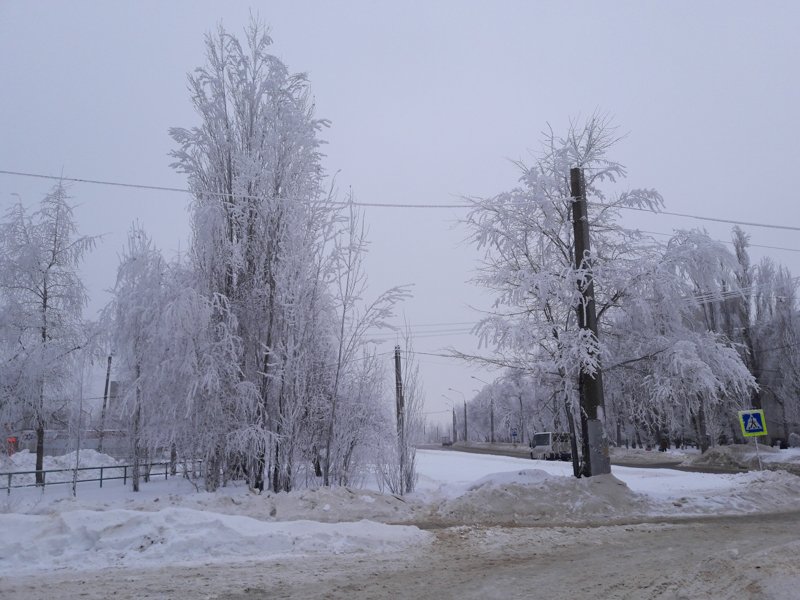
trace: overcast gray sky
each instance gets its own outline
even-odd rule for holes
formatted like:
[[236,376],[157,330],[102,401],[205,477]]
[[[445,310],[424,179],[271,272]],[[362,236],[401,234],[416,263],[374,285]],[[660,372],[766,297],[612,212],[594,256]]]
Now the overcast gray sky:
[[[461,195],[491,195],[515,186],[518,173],[510,160],[530,157],[545,126],[563,132],[570,118],[600,110],[611,113],[626,136],[614,156],[629,168],[630,178],[619,187],[654,187],[664,195],[669,211],[753,221],[800,225],[795,179],[799,170],[800,108],[800,3],[715,1],[611,2],[464,1],[366,2],[32,1],[0,0],[0,169],[184,188],[185,180],[170,169],[168,127],[196,125],[186,86],[186,73],[203,63],[203,35],[221,22],[232,32],[240,32],[253,11],[271,26],[275,52],[294,71],[308,72],[319,116],[330,119],[326,165],[344,191],[351,186],[358,201],[385,203],[452,204]],[[464,210],[367,208],[371,233],[370,278],[376,292],[396,284],[415,283],[415,296],[402,310],[419,333],[415,349],[436,354],[444,345],[473,350],[474,340],[459,331],[479,316],[470,306],[486,307],[489,300],[468,284],[477,254],[460,243],[466,232],[453,226]],[[106,234],[84,269],[94,312],[108,299],[102,291],[113,286],[118,254],[132,220],[139,219],[168,257],[188,246],[187,196],[77,184],[71,188],[83,234]],[[430,412],[445,408],[444,394],[457,401],[479,386],[468,369],[442,358],[419,356]],[[666,234],[675,228],[703,226],[717,239],[729,239],[730,226],[671,217],[630,214],[627,224]],[[20,197],[31,206],[52,186],[50,182],[0,174],[0,209],[4,210]],[[800,249],[797,233],[748,227],[753,243]],[[755,259],[769,254],[799,275],[797,252],[753,249]]]

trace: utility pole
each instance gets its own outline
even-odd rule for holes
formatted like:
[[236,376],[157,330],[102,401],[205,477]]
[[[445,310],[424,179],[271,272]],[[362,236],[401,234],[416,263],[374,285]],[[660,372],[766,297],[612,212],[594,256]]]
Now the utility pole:
[[396,395],[397,427],[399,458],[400,480],[400,487],[399,494],[403,495],[405,488],[405,452],[404,419],[404,405],[401,362],[400,351],[400,345],[395,345],[395,361]]
[[452,406],[452,441],[453,443],[457,442],[457,426],[456,413],[454,403]]
[[465,443],[468,439],[467,432],[467,404],[465,400],[464,403],[464,439]]
[[[589,476],[611,473],[607,440],[603,432],[602,414],[604,402],[602,376],[599,366],[594,374],[586,372],[581,368],[579,379],[582,437],[582,450],[584,463],[583,476]],[[575,269],[583,269],[586,275],[578,283],[582,296],[582,301],[577,307],[578,324],[580,328],[590,330],[595,339],[598,339],[598,333],[591,262],[590,241],[584,174],[582,168],[571,168],[570,174],[575,250]]]
[[494,415],[494,405],[493,390],[490,399],[490,441],[493,445],[495,442],[495,438]]
[[98,448],[98,452],[102,454],[103,452],[105,427],[106,411],[107,411],[110,382],[110,375],[112,359],[112,354],[109,354],[107,361],[107,367],[103,399],[103,403],[101,409],[101,418],[99,438]]

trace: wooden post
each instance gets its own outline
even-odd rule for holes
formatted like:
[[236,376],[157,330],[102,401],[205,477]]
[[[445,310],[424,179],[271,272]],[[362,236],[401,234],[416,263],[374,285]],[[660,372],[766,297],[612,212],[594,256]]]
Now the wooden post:
[[[599,365],[594,374],[581,369],[579,380],[581,410],[582,444],[584,464],[583,475],[588,476],[611,473],[607,442],[600,417],[604,404],[602,375]],[[577,305],[578,324],[581,328],[590,330],[596,340],[598,333],[591,263],[590,240],[584,176],[582,168],[572,168],[570,172],[573,218],[575,257],[575,268],[584,270],[585,275],[578,283],[582,296],[582,302]]]
[[400,349],[400,345],[395,345],[395,361],[396,395],[397,427],[399,457],[400,485],[399,494],[402,495],[405,491],[405,449],[404,406]]

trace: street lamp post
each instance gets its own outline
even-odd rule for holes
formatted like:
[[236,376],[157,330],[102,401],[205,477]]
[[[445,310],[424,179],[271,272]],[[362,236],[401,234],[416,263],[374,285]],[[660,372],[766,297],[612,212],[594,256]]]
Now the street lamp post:
[[448,388],[449,391],[453,391],[458,393],[462,395],[462,397],[464,404],[464,442],[468,441],[467,428],[467,405],[465,395],[459,390],[452,388]]
[[444,398],[450,402],[452,411],[452,422],[451,439],[454,444],[457,440],[457,435],[456,418],[455,405],[454,401],[445,394],[441,394]]

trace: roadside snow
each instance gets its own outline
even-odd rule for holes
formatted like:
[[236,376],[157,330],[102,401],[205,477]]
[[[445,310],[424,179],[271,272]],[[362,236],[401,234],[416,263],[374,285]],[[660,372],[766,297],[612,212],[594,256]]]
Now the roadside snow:
[[[183,477],[147,482],[136,495],[116,480],[100,489],[97,483],[80,483],[77,498],[71,497],[69,486],[17,489],[0,500],[0,528],[4,538],[0,548],[0,575],[66,568],[89,569],[140,564],[260,560],[276,556],[329,553],[372,553],[426,545],[432,536],[412,525],[597,525],[705,515],[732,515],[800,510],[800,478],[779,470],[726,475],[690,473],[669,469],[613,467],[613,475],[581,479],[571,477],[571,464],[508,457],[433,450],[418,450],[419,484],[416,493],[400,498],[371,489],[321,488],[278,494],[254,494],[241,484],[230,485],[212,494],[198,491]],[[113,458],[82,451],[82,464],[115,465]],[[51,464],[75,459],[70,456],[52,459]]]
[[17,574],[42,570],[143,566],[166,561],[171,563],[220,562],[232,560],[255,560],[290,555],[324,553],[328,554],[378,552],[427,542],[432,535],[410,526],[391,526],[368,521],[334,524],[303,521],[268,523],[249,517],[170,507],[156,512],[147,512],[115,509],[104,511],[76,510],[44,515],[0,515],[0,526],[4,539],[0,547],[0,572]]

